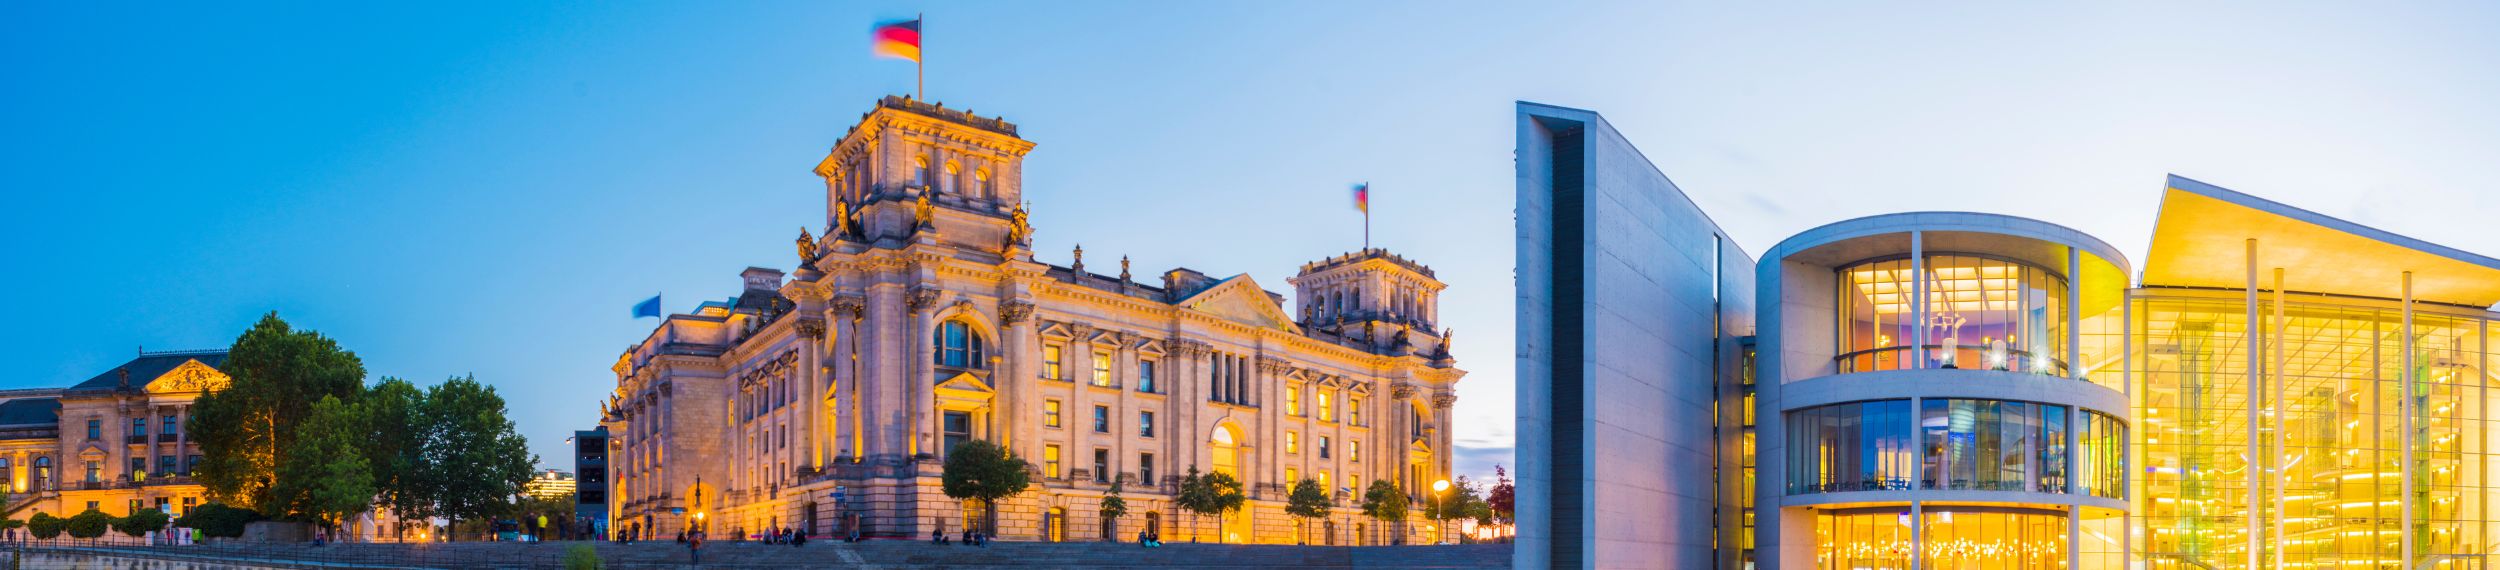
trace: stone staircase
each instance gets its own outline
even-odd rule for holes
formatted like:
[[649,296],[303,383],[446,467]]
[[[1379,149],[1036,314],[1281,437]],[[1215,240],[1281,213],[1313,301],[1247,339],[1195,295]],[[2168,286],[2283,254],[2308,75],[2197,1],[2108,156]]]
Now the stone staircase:
[[[1202,568],[1325,568],[1508,569],[1511,561],[1511,545],[1347,547],[1263,545],[1170,544],[1159,548],[1142,548],[1132,543],[1058,543],[994,542],[987,546],[936,545],[918,541],[872,541],[855,544],[815,541],[800,547],[754,543],[713,543],[704,548],[700,568],[871,568],[894,569],[972,568]],[[191,547],[109,547],[78,550],[130,558],[179,560],[192,563],[220,560],[241,568],[560,568],[563,554],[574,542],[553,542],[541,544],[501,543],[407,544],[268,545]],[[607,569],[693,568],[685,546],[666,541],[633,544],[595,543]]]

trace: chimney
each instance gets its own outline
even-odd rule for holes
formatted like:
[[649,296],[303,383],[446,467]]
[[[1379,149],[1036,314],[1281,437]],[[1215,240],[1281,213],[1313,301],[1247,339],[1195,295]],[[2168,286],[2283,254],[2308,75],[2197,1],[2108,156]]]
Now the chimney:
[[780,290],[785,274],[780,270],[758,267],[749,267],[741,273],[744,283],[744,290],[752,292],[775,292]]

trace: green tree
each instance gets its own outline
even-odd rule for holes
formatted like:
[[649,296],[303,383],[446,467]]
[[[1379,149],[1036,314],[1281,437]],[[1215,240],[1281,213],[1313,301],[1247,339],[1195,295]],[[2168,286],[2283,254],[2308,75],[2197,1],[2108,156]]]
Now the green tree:
[[143,537],[150,533],[165,529],[170,523],[170,516],[158,509],[142,509],[127,516],[112,519],[111,524],[113,529],[131,537]]
[[22,528],[26,526],[26,521],[15,519],[0,519],[0,531],[11,530]]
[[364,394],[361,404],[365,409],[367,440],[363,443],[377,497],[377,506],[388,508],[399,516],[393,535],[403,538],[407,526],[423,521],[435,515],[432,494],[425,477],[428,471],[425,420],[425,392],[413,384],[397,378],[385,378]]
[[103,536],[107,530],[113,517],[94,509],[90,509],[71,517],[67,521],[65,529],[72,538],[91,539]]
[[[1247,500],[1241,483],[1231,475],[1220,471],[1206,474],[1200,477],[1201,494],[1197,503],[1189,508],[1197,515],[1216,515],[1219,521],[1219,534],[1221,517],[1224,513],[1240,509]],[[1223,542],[1220,534],[1218,542]]]
[[505,513],[513,507],[513,500],[531,477],[537,458],[528,451],[526,440],[516,432],[501,397],[491,388],[478,383],[473,377],[453,378],[429,389],[423,401],[424,473],[422,479],[435,514],[453,521],[482,518]]
[[1172,503],[1182,511],[1190,514],[1191,542],[1198,542],[1196,519],[1198,513],[1211,511],[1213,491],[1204,475],[1199,472],[1196,466],[1192,464],[1181,479]]
[[361,406],[346,403],[334,396],[324,396],[313,406],[311,414],[298,426],[299,435],[292,440],[285,455],[290,459],[281,464],[273,491],[273,496],[291,498],[286,510],[297,517],[315,522],[326,528],[336,528],[347,518],[366,510],[375,496],[373,476],[361,446],[366,439],[366,423]]
[[1023,492],[1030,484],[1030,464],[1007,449],[985,440],[966,440],[950,450],[943,465],[942,488],[945,495],[959,500],[974,501],[982,510],[982,530],[989,533],[994,522],[996,501]]
[[1118,542],[1118,534],[1116,526],[1118,519],[1125,516],[1129,511],[1124,499],[1120,496],[1122,485],[1121,481],[1115,479],[1112,486],[1100,503],[1100,514],[1104,523],[1103,539],[1109,542]]
[[1394,484],[1385,480],[1373,480],[1366,491],[1361,506],[1363,515],[1386,524],[1394,525],[1398,536],[1402,537],[1404,532],[1403,526],[1408,514],[1409,501],[1406,495]]
[[186,426],[192,440],[200,445],[205,460],[195,474],[213,501],[284,514],[282,506],[296,502],[294,497],[274,497],[272,489],[294,439],[305,432],[296,428],[311,412],[312,405],[326,395],[352,402],[360,392],[365,372],[358,356],[312,330],[296,331],[272,311],[238,338],[219,368],[231,378],[230,385],[197,398]]
[[1501,525],[1510,525],[1515,519],[1515,485],[1501,465],[1496,464],[1495,468],[1496,474],[1496,483],[1488,489],[1486,498],[1487,508],[1487,517],[1486,524]]
[[1308,525],[1309,520],[1328,516],[1332,504],[1328,493],[1314,480],[1306,478],[1295,483],[1288,498],[1288,503],[1285,510],[1287,514],[1297,518],[1297,529],[1301,535],[1297,540],[1298,544],[1307,543]]
[[38,512],[30,517],[27,523],[30,534],[39,539],[53,539],[61,534],[68,520],[46,513]]
[[208,537],[235,538],[242,536],[248,523],[262,519],[256,512],[215,502],[211,502],[189,508],[185,514],[173,523],[177,526],[196,529]]
[[1437,521],[1442,530],[1435,538],[1436,543],[1452,534],[1458,521],[1476,518],[1483,509],[1483,500],[1478,495],[1477,485],[1463,475],[1451,481],[1451,486],[1446,490],[1428,497],[1423,510],[1426,518]]

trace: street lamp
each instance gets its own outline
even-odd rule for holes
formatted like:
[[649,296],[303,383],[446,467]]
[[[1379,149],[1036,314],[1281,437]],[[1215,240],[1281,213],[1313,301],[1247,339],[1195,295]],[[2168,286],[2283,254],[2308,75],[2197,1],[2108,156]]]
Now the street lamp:
[[1432,485],[1432,489],[1438,496],[1436,500],[1436,513],[1441,520],[1435,523],[1439,526],[1440,539],[1446,543],[1448,536],[1447,530],[1451,519],[1448,512],[1447,500],[1451,486],[1450,481],[1443,479],[1435,481]]

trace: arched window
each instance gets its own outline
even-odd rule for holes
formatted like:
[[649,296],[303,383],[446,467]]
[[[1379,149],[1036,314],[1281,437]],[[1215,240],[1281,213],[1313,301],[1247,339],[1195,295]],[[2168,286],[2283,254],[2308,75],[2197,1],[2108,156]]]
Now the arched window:
[[975,170],[975,186],[974,190],[980,198],[992,199],[996,197],[989,170],[985,168]]
[[912,184],[915,186],[925,187],[930,177],[930,163],[928,157],[924,156],[915,157]]
[[957,162],[950,160],[945,165],[944,174],[939,183],[941,193],[951,194],[956,191],[961,169]]
[[941,324],[935,333],[933,344],[936,348],[934,363],[945,367],[980,369],[987,367],[987,359],[982,337],[966,323],[959,320],[950,320]]

